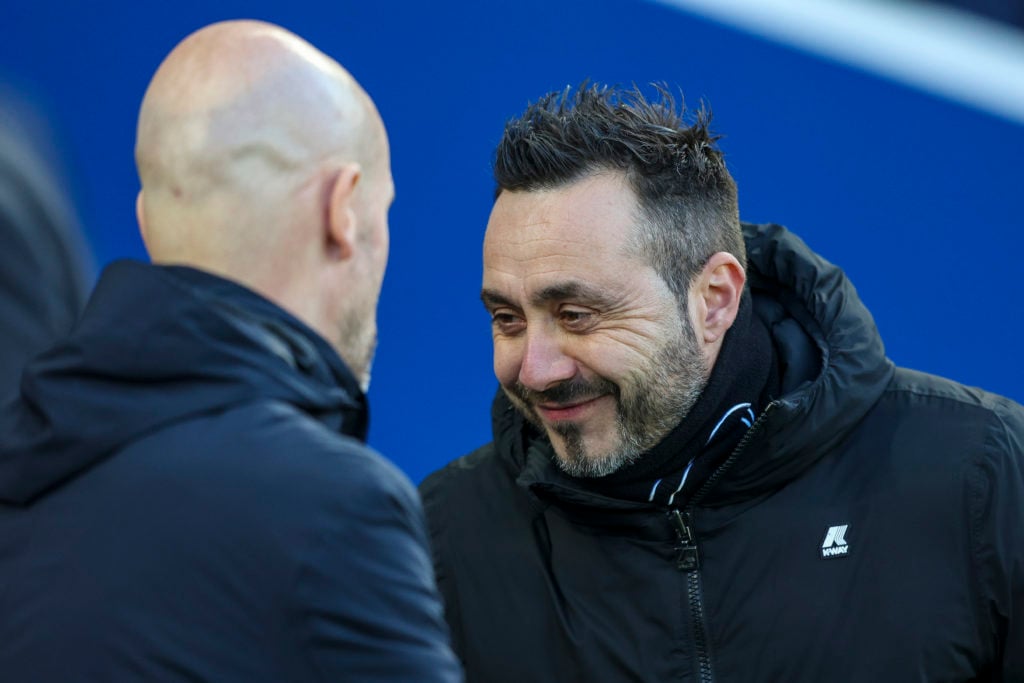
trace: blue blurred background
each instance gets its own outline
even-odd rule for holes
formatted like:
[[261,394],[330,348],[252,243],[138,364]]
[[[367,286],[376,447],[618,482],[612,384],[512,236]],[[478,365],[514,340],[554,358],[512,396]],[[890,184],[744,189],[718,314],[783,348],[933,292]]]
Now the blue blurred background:
[[[119,257],[145,258],[133,215],[138,183],[133,164],[134,121],[147,82],[163,57],[184,35],[214,20],[243,17],[267,19],[295,31],[345,65],[376,100],[391,136],[397,197],[391,216],[392,252],[380,307],[380,341],[372,390],[371,444],[392,458],[415,480],[489,439],[489,405],[496,386],[491,370],[489,323],[478,300],[481,241],[492,197],[491,155],[506,120],[544,92],[589,79],[626,85],[663,81],[682,90],[689,104],[708,103],[738,187],[744,219],[787,224],[825,257],[844,267],[873,312],[893,360],[1024,400],[1024,368],[1019,355],[1024,287],[1018,260],[1024,248],[1019,206],[1024,188],[1020,167],[1024,144],[1024,107],[1022,70],[995,93],[1011,102],[1003,109],[936,86],[953,68],[933,67],[933,84],[921,86],[877,67],[744,20],[744,3],[724,2],[736,12],[706,14],[701,2],[632,0],[559,0],[395,2],[202,2],[148,3],[102,0],[90,3],[9,3],[0,16],[0,84],[19,93],[47,115],[72,176],[70,189],[99,266]],[[894,58],[898,67],[925,37],[921,26],[897,24],[906,51]],[[887,53],[870,27],[853,46],[881,60]],[[826,48],[835,42],[811,20],[810,35]],[[1004,29],[998,36],[1023,46],[1020,30]],[[964,13],[953,23],[986,28]]]

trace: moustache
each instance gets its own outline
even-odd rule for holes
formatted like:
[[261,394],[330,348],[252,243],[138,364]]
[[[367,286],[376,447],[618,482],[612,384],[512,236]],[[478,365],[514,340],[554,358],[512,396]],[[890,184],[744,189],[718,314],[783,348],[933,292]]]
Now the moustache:
[[535,391],[525,386],[518,380],[512,387],[513,394],[527,405],[535,405],[539,403],[559,405],[576,403],[592,399],[609,394],[618,395],[618,386],[609,380],[602,378],[587,380],[580,378],[574,378],[560,383],[542,391]]

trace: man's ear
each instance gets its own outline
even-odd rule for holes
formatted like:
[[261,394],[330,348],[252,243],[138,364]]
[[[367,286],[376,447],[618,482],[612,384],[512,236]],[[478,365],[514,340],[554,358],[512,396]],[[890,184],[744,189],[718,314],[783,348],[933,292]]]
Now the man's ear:
[[699,317],[697,321],[699,333],[705,343],[712,344],[720,340],[732,325],[736,318],[742,293],[744,289],[746,278],[745,272],[736,257],[726,252],[716,252],[707,262],[696,282],[695,293],[698,300],[697,313]]
[[326,239],[328,250],[336,255],[339,260],[345,260],[351,257],[355,248],[357,229],[357,218],[352,206],[355,189],[362,176],[361,166],[355,163],[343,165],[329,185],[326,213]]

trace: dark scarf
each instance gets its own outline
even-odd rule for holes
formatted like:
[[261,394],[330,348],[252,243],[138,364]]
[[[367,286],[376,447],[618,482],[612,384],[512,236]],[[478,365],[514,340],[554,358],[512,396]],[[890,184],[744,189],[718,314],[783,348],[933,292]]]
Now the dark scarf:
[[686,417],[657,445],[634,462],[605,477],[575,479],[581,486],[607,497],[681,507],[722,461],[728,457],[764,407],[778,392],[778,376],[771,339],[766,327],[753,313],[749,292],[742,297],[737,317],[725,337],[707,385]]

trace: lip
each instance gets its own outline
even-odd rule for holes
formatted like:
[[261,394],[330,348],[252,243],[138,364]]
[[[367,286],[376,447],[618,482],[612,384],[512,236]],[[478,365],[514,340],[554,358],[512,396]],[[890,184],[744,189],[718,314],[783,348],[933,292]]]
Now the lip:
[[581,402],[568,405],[549,405],[537,404],[535,407],[538,413],[548,422],[557,422],[575,420],[581,419],[591,410],[598,401],[602,399],[606,395],[602,395]]

